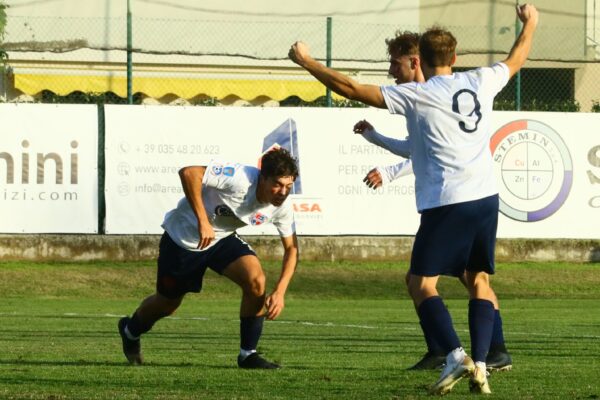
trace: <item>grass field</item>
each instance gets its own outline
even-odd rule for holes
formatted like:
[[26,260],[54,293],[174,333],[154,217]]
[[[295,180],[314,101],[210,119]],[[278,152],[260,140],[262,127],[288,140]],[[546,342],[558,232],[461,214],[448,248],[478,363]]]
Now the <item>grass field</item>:
[[[266,322],[259,350],[285,366],[279,371],[241,371],[234,365],[239,346],[238,289],[225,279],[209,272],[202,295],[190,295],[175,316],[159,322],[143,340],[146,366],[129,367],[122,356],[116,326],[119,316],[131,313],[142,298],[153,291],[154,269],[153,263],[65,263],[49,264],[1,263],[0,268],[0,399],[413,399],[428,398],[425,387],[437,378],[437,372],[413,372],[404,370],[423,354],[424,346],[416,316],[402,283],[407,265],[386,263],[302,263],[289,290],[285,311],[278,321]],[[600,399],[600,264],[543,264],[501,264],[493,281],[501,302],[507,345],[513,356],[514,370],[490,376],[493,399]],[[439,286],[450,308],[458,332],[468,349],[465,290],[454,280],[444,279]],[[460,382],[447,398],[472,398],[466,382]],[[266,263],[268,277],[277,276],[278,264]]]

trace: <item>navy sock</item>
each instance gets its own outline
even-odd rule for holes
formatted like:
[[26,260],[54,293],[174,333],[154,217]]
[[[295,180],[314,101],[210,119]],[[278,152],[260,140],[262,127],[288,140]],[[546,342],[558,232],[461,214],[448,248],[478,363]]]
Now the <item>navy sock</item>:
[[240,333],[241,343],[240,348],[246,350],[256,350],[262,331],[263,325],[264,317],[240,317]]
[[424,330],[439,346],[443,350],[443,354],[447,354],[456,348],[461,346],[460,341],[454,329],[451,317],[440,296],[434,296],[426,299],[419,306],[417,312],[420,318]]
[[446,354],[443,349],[439,346],[430,333],[426,331],[422,321],[419,321],[424,335],[424,339],[425,339],[427,345],[428,353],[438,355],[446,355]]
[[469,303],[469,311],[468,316],[471,341],[471,351],[474,362],[485,362],[488,351],[489,351],[494,323],[494,309],[492,301],[481,299],[472,299]]
[[138,315],[135,311],[127,325],[128,332],[133,336],[138,337],[147,332],[153,327],[155,321],[150,323],[142,321]]
[[500,314],[500,310],[495,310],[494,325],[492,337],[490,346],[490,350],[505,352],[507,351],[504,338],[503,331],[502,319]]

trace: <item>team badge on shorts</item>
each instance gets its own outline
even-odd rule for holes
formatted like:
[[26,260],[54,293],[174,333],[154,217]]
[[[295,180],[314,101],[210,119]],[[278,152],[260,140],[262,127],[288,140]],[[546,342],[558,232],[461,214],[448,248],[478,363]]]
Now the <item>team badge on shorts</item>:
[[220,164],[214,164],[212,167],[211,172],[212,174],[217,176],[221,174],[223,171],[223,166]]
[[265,215],[258,212],[254,215],[252,217],[250,221],[251,223],[251,225],[256,226],[260,225],[264,223],[268,220],[268,217]]
[[568,197],[573,181],[573,166],[571,157],[566,145],[558,133],[551,127],[539,121],[522,119],[513,121],[503,126],[496,131],[491,140],[491,149],[496,170],[496,176],[501,184],[499,189],[500,207],[500,212],[511,219],[524,222],[534,222],[547,218],[559,210]]

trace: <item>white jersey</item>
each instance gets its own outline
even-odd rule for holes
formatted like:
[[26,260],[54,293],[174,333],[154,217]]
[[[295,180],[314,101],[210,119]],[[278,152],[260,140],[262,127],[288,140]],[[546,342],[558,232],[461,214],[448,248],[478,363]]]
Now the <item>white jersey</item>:
[[409,138],[403,140],[391,138],[383,135],[373,129],[367,129],[362,134],[363,138],[369,142],[387,150],[394,154],[398,155],[404,158],[410,158],[410,143]]
[[[279,207],[266,203],[259,203],[256,197],[260,171],[255,167],[247,166],[235,163],[225,163],[212,160],[207,166],[202,183],[202,198],[207,215],[215,233],[215,238],[208,248],[232,233],[237,229],[248,225],[257,226],[266,223],[274,223],[281,237],[288,237],[295,233],[295,225],[292,206],[289,198]],[[173,241],[183,248],[194,251],[200,251],[197,247],[199,242],[198,221],[187,199],[183,197],[178,203],[177,207],[166,214],[162,225]]]
[[377,166],[376,169],[380,174],[382,178],[384,184],[386,184],[407,175],[413,174],[412,162],[409,160],[405,160],[397,164],[385,166]]
[[410,150],[414,173],[417,208],[420,211],[436,207],[484,198],[497,193],[489,144],[491,132],[490,124],[494,96],[507,84],[509,77],[508,67],[502,63],[498,63],[493,66],[470,71],[432,77],[424,83],[413,82],[396,86],[383,86],[381,90],[389,111],[406,116],[410,142]]
[[[410,141],[407,139],[403,140],[391,138],[382,135],[378,132],[372,129],[370,129],[363,132],[362,136],[369,142],[385,149],[396,155],[406,158],[410,158]],[[377,166],[376,169],[380,174],[384,184],[391,182],[401,177],[409,175],[413,173],[412,162],[408,159],[397,164],[386,166]]]

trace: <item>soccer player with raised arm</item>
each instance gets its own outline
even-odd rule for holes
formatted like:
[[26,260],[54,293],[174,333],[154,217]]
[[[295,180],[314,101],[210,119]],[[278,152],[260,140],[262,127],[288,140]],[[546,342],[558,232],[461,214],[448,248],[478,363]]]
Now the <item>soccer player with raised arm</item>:
[[[293,212],[288,196],[298,173],[296,161],[287,150],[280,148],[269,151],[262,156],[260,168],[233,163],[211,161],[207,166],[191,166],[182,168],[179,173],[185,195],[173,210],[167,213],[162,226],[165,230],[159,246],[156,292],[144,300],[130,318],[119,319],[118,328],[122,341],[124,355],[131,364],[143,364],[140,336],[149,331],[157,321],[171,314],[177,309],[187,292],[200,292],[204,274],[207,268],[227,277],[241,288],[242,296],[240,311],[240,350],[237,360],[239,368],[264,369],[276,369],[280,366],[264,359],[256,351],[265,318],[272,320],[278,317],[284,308],[284,297],[295,270],[298,258],[298,249]],[[236,229],[249,225],[259,225],[272,222],[279,232],[284,250],[281,273],[273,291],[267,296],[265,290],[265,276],[259,260],[253,249],[237,235]]]
[[[539,14],[533,5],[517,5],[517,15],[523,23],[523,28],[506,59],[492,66],[461,73],[452,73],[452,67],[456,59],[456,40],[450,32],[437,28],[428,29],[421,37],[419,44],[421,68],[426,81],[389,86],[362,85],[344,75],[324,66],[310,57],[307,46],[301,42],[294,43],[289,53],[290,58],[339,95],[406,116],[415,182],[417,208],[421,215],[421,221],[413,247],[408,288],[423,327],[447,353],[445,366],[439,378],[430,388],[430,393],[442,395],[450,391],[461,378],[469,375],[472,392],[491,393],[487,379],[485,361],[491,341],[494,319],[493,293],[490,289],[489,275],[494,273],[494,258],[499,202],[489,144],[491,133],[490,121],[494,97],[524,64],[529,53]],[[440,274],[460,276],[466,271],[469,294],[469,326],[472,358],[466,354],[454,329],[450,315],[437,291],[436,285]]]
[[[494,300],[494,319],[493,332],[489,350],[486,357],[486,367],[488,371],[506,371],[512,369],[512,358],[506,347],[501,315],[497,298],[492,288],[490,287]],[[366,119],[356,123],[353,130],[356,134],[360,134],[368,141],[404,158],[408,158],[410,153],[408,140],[400,140],[384,136],[375,131],[374,127]],[[369,188],[375,189],[404,176],[413,174],[412,163],[410,159],[405,159],[399,163],[386,166],[378,166],[368,172],[363,181]],[[425,329],[421,320],[420,323],[428,350],[418,362],[409,368],[409,370],[440,369],[445,365],[446,357],[443,349]],[[465,273],[460,278],[461,283],[468,288]],[[406,284],[410,279],[410,270],[405,276]]]

